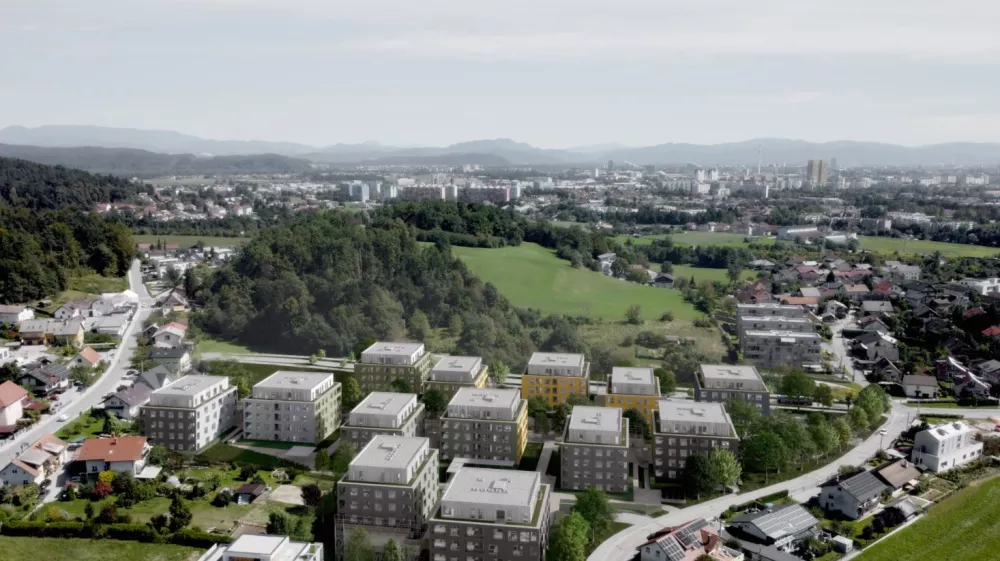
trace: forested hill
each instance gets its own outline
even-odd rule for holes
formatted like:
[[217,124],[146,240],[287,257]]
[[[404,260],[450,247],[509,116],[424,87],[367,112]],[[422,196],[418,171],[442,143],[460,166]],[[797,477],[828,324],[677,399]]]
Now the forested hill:
[[502,360],[512,365],[521,364],[536,349],[532,335],[546,348],[568,350],[578,343],[571,337],[559,339],[558,319],[546,324],[536,313],[514,309],[496,289],[474,277],[447,247],[418,245],[413,229],[398,220],[380,219],[367,225],[363,214],[323,213],[297,219],[287,226],[262,230],[231,263],[210,275],[195,296],[205,307],[194,317],[197,324],[213,335],[280,352],[309,354],[321,349],[334,356],[345,356],[365,338],[396,339],[423,339],[432,327],[447,327],[459,333],[456,352],[483,356],[488,360]]
[[43,165],[23,160],[0,157],[0,204],[37,210],[56,209],[75,207],[90,209],[95,203],[121,201],[133,196],[139,188],[126,179],[110,176],[94,175],[84,171],[57,166]]

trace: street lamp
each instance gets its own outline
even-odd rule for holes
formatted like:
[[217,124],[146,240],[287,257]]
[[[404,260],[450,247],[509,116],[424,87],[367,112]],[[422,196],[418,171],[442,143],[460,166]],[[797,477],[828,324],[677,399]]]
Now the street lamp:
[[883,449],[883,439],[884,437],[887,433],[887,429],[884,428],[880,430],[880,447],[879,445],[880,450]]

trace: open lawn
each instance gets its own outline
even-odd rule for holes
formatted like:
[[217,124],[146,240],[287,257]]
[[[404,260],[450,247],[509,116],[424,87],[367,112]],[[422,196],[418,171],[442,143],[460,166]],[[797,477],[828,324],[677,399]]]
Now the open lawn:
[[[741,234],[718,232],[687,231],[669,235],[676,244],[692,246],[700,246],[711,245],[735,247],[747,247],[746,236]],[[616,241],[623,243],[627,240],[631,240],[634,245],[650,245],[653,240],[667,237],[667,235],[651,235],[635,237],[628,235],[615,236]],[[774,242],[774,238],[756,238],[755,241],[770,244]]]
[[[249,505],[238,505],[232,504],[225,507],[214,507],[210,502],[213,492],[208,497],[187,502],[192,512],[192,526],[198,526],[206,530],[214,527],[230,530],[236,521],[247,515],[253,507]],[[129,508],[118,508],[119,513],[130,515],[135,523],[145,524],[154,516],[168,512],[171,499],[166,497],[155,497],[155,498],[137,503]],[[92,502],[88,499],[79,499],[68,502],[53,503],[74,517],[84,517],[86,504]],[[100,512],[104,503],[115,499],[106,500],[93,502],[94,512]]]
[[1000,510],[1000,479],[995,479],[962,491],[931,508],[925,518],[873,546],[859,557],[859,561],[922,561],[932,559],[950,559],[966,561],[986,561],[996,559],[1000,543],[1000,524],[996,523]]
[[158,544],[111,540],[97,540],[62,538],[0,537],[0,557],[6,561],[34,561],[38,560],[51,561],[107,561],[111,559],[118,561],[195,561],[205,552],[199,549],[167,544]]
[[234,237],[204,236],[192,235],[174,235],[138,234],[132,236],[137,243],[150,243],[154,244],[159,241],[164,244],[177,244],[182,248],[187,248],[193,246],[200,241],[206,246],[221,247],[233,247],[245,244],[250,238]]
[[1000,248],[964,244],[897,238],[861,236],[860,240],[863,249],[874,252],[925,255],[940,251],[944,257],[992,257],[1000,254]]
[[234,343],[207,338],[199,340],[195,348],[194,355],[199,357],[202,353],[213,352],[227,354],[252,354],[255,352],[245,346]]
[[[716,281],[728,283],[729,281],[726,269],[694,267],[689,265],[673,265],[673,274],[675,279],[684,278],[689,279],[693,277],[696,281],[707,280],[715,282]],[[757,278],[756,272],[745,268],[740,275],[741,280],[752,280]],[[656,270],[660,270],[660,264],[653,264],[652,267]]]
[[71,440],[79,436],[91,437],[102,433],[104,425],[104,419],[89,416],[86,413],[59,429],[56,433],[57,437],[66,441]]
[[493,284],[516,306],[534,308],[546,313],[564,314],[611,319],[622,319],[630,305],[640,305],[645,319],[656,319],[666,310],[671,310],[677,320],[691,320],[702,315],[684,300],[679,291],[654,288],[615,279],[587,269],[575,269],[567,262],[556,257],[553,251],[534,244],[525,243],[519,246],[493,249],[486,248],[452,247],[453,252],[464,261],[471,271],[485,281]]
[[106,277],[95,274],[90,274],[82,276],[72,277],[67,279],[67,289],[97,295],[104,293],[116,293],[124,291],[128,288],[128,282],[125,278],[113,277]]

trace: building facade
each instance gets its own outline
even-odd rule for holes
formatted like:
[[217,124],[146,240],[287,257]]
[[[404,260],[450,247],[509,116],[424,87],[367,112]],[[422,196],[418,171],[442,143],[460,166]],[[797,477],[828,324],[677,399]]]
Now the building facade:
[[522,379],[521,395],[526,399],[537,396],[543,397],[552,408],[565,402],[571,394],[585,396],[589,395],[589,373],[590,365],[582,354],[556,353],[533,353]]
[[608,385],[606,394],[597,396],[596,402],[607,407],[619,408],[623,410],[636,409],[642,413],[647,422],[652,426],[661,397],[659,381],[656,377],[652,368],[620,367],[614,367]]
[[516,465],[520,460],[527,442],[527,402],[516,389],[462,388],[453,397],[440,423],[441,459],[450,459],[458,457],[477,459],[482,463],[507,466]]
[[363,352],[360,361],[355,364],[355,376],[363,393],[378,391],[391,391],[392,382],[398,379],[406,381],[410,386],[411,391],[418,394],[423,393],[423,386],[429,375],[431,367],[431,357],[426,352],[423,343],[410,343],[376,342]]
[[228,545],[215,545],[200,557],[199,561],[324,561],[323,543],[311,543],[291,541],[289,537],[277,535],[258,535],[244,534]]
[[253,387],[252,395],[243,402],[243,427],[245,438],[271,441],[319,443],[340,427],[341,384],[335,382],[333,374],[325,373],[278,371]]
[[688,401],[673,401],[664,399],[660,403],[653,437],[654,475],[660,480],[675,480],[681,477],[687,457],[696,454],[706,455],[716,448],[728,450],[736,454],[738,450],[739,440],[731,420],[722,403],[692,403]]
[[760,376],[756,368],[752,366],[730,365],[701,365],[699,371],[695,377],[695,400],[699,402],[707,402],[724,403],[730,399],[743,399],[760,409],[763,414],[770,414],[770,392]]
[[560,454],[561,485],[562,489],[585,490],[591,486],[603,491],[625,493],[629,486],[628,451],[629,445],[628,422],[620,408],[575,406],[566,427]]
[[915,436],[912,454],[912,462],[919,467],[934,472],[941,472],[968,464],[982,456],[983,443],[975,440],[975,433],[969,426],[962,422],[954,422],[941,425],[922,431]]
[[148,404],[142,407],[141,413],[145,435],[156,445],[162,445],[171,450],[193,452],[198,451],[237,425],[237,388],[230,385],[229,378],[222,376],[187,375],[152,393]]
[[773,368],[783,365],[791,365],[798,367],[805,365],[815,365],[821,363],[821,349],[822,337],[817,333],[807,333],[770,330],[772,331],[745,331],[741,338],[741,347],[745,359],[765,368]]
[[489,374],[488,366],[483,362],[482,357],[474,356],[444,356],[432,367],[429,377],[425,382],[425,391],[431,389],[440,389],[449,400],[459,388],[466,387],[483,388],[487,386]]
[[416,394],[381,392],[372,392],[350,412],[347,423],[341,429],[341,437],[343,441],[351,443],[356,450],[361,450],[377,435],[386,435],[404,437],[422,436],[422,428],[424,413],[424,404],[418,402]]

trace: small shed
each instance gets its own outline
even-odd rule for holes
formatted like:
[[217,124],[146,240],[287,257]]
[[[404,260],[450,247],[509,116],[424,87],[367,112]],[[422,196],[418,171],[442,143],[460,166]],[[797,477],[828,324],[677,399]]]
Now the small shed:
[[246,505],[250,504],[265,492],[266,486],[262,484],[253,484],[249,483],[243,485],[237,489],[234,494],[236,503],[240,505]]

